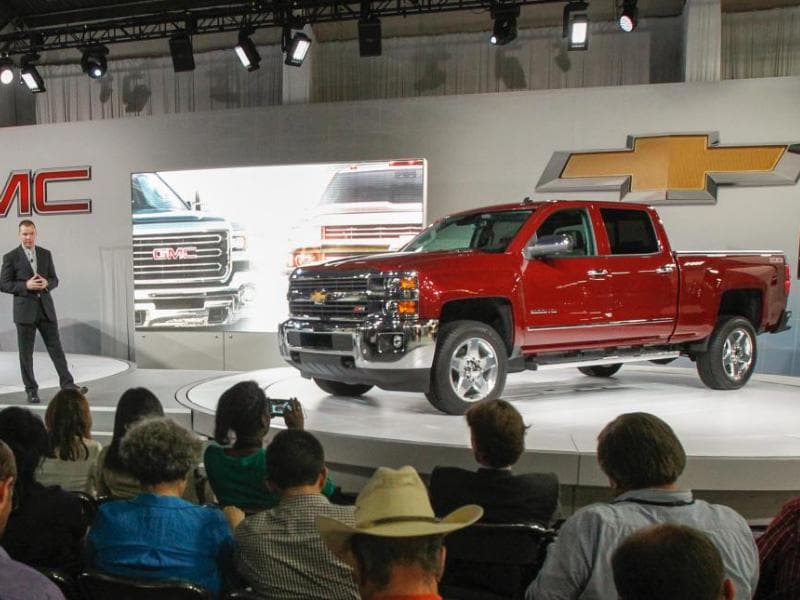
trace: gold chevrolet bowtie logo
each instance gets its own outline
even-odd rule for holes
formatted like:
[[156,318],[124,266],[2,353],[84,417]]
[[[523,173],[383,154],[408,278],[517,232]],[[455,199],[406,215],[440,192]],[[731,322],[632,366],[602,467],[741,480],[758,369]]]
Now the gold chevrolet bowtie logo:
[[717,185],[790,185],[796,183],[800,174],[800,145],[778,144],[734,146],[719,146],[717,133],[643,136],[628,136],[627,149],[617,151],[555,152],[535,189],[541,192],[553,191],[566,192],[619,190],[621,197],[631,193],[635,199],[647,201],[668,200],[706,202],[715,200]]
[[327,292],[323,290],[316,290],[309,295],[309,299],[315,304],[323,304],[328,296]]

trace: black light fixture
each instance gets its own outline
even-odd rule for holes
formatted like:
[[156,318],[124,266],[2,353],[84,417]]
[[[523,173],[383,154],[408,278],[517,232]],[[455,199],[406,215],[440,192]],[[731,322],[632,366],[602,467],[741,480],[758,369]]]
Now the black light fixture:
[[93,79],[100,79],[107,73],[107,60],[108,48],[102,45],[95,45],[87,48],[83,51],[81,62],[81,67],[83,72]]
[[638,20],[637,0],[622,0],[621,9],[619,13],[618,23],[621,30],[625,32],[632,32],[636,27]]
[[21,63],[20,74],[21,80],[28,88],[33,93],[44,93],[46,90],[42,76],[38,71],[34,63],[39,59],[39,54],[31,54],[23,56]]
[[290,27],[284,27],[284,45],[286,54],[284,61],[286,65],[298,67],[302,66],[311,44],[311,40],[305,33],[298,31],[292,34]]
[[174,36],[169,39],[169,45],[173,66],[175,72],[193,71],[195,68],[191,38],[187,33],[182,33]]
[[491,14],[494,20],[493,28],[493,32],[490,38],[491,45],[504,45],[509,43],[516,39],[517,35],[517,18],[520,13],[520,9],[518,5],[506,5],[500,4],[492,7]]
[[261,57],[253,41],[249,36],[253,33],[253,29],[242,29],[239,34],[238,42],[234,49],[240,61],[247,71],[253,71],[259,69]]
[[12,60],[7,56],[3,56],[5,57],[0,58],[0,83],[7,85],[13,82],[14,78],[14,64]]
[[583,1],[574,1],[568,2],[564,9],[563,18],[563,37],[567,38],[567,47],[569,51],[578,50],[588,50],[588,3]]
[[365,14],[358,20],[359,53],[361,57],[370,57],[381,56],[382,52],[382,32],[380,19],[372,14]]

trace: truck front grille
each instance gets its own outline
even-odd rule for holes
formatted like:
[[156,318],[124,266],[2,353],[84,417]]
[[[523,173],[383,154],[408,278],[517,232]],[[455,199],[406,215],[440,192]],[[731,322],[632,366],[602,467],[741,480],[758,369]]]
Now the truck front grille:
[[291,276],[288,296],[290,313],[293,317],[333,321],[355,322],[363,320],[366,315],[381,310],[383,302],[382,297],[369,292],[369,281],[367,273],[327,276],[323,274],[315,275],[312,271]]
[[229,277],[231,265],[228,231],[223,230],[198,233],[174,234],[151,234],[133,235],[134,284],[179,284],[190,280],[194,282],[224,281]]
[[392,240],[400,237],[417,235],[421,230],[421,224],[377,224],[375,225],[346,225],[324,226],[322,229],[322,240],[350,240],[373,239],[383,239]]

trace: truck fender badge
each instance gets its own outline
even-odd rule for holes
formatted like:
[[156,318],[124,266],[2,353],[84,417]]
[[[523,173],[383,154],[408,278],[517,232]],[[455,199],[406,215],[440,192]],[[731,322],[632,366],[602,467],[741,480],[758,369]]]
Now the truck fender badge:
[[684,203],[715,203],[718,185],[753,186],[794,185],[800,177],[800,144],[774,144],[730,146],[720,146],[718,132],[702,133],[629,135],[624,150],[562,151],[554,152],[536,187],[537,192],[616,191],[628,201]]
[[162,248],[154,248],[152,251],[153,260],[158,261],[179,260],[194,259],[198,258],[196,247],[164,247]]

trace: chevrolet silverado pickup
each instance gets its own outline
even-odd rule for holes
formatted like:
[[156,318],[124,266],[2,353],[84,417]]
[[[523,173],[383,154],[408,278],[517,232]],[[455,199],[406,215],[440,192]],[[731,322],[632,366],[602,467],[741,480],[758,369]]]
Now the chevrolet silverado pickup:
[[282,358],[331,395],[357,396],[373,387],[424,392],[433,406],[449,414],[461,414],[473,403],[501,396],[508,372],[571,366],[592,377],[611,377],[624,363],[649,360],[664,363],[683,355],[695,362],[701,380],[710,388],[728,390],[742,387],[752,375],[757,359],[756,334],[788,330],[789,268],[782,253],[769,251],[673,252],[658,214],[648,206],[618,202],[560,201],[526,202],[483,208],[449,216],[428,227],[398,252],[341,260],[295,269],[290,276],[288,295],[290,318],[278,326]]

